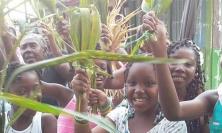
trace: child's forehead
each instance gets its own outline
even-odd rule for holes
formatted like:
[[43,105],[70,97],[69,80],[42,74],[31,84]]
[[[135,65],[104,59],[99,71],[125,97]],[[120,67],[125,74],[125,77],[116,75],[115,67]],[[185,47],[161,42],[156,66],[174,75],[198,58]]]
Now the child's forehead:
[[33,71],[27,71],[29,72],[24,72],[16,76],[16,77],[13,83],[27,82],[28,83],[34,81],[36,81],[38,78],[37,74]]
[[135,72],[133,73],[141,71],[142,72],[150,71],[154,71],[154,65],[146,62],[141,62],[143,63],[133,63],[129,71],[131,72]]

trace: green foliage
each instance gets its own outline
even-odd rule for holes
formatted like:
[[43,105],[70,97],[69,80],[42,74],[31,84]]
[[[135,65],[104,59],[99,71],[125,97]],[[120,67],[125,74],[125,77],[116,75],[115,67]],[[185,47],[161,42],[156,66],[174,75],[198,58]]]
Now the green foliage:
[[155,13],[158,15],[162,15],[160,14],[165,13],[170,6],[173,0],[143,0],[141,7],[144,12],[147,12],[152,10],[156,12]]
[[25,71],[36,69],[38,68],[39,69],[47,67],[53,66],[67,62],[72,62],[89,59],[98,59],[112,61],[132,62],[142,62],[144,61],[149,62],[155,64],[174,63],[184,63],[188,61],[183,59],[180,60],[164,58],[156,58],[149,56],[133,55],[135,56],[129,55],[125,55],[113,53],[103,52],[105,51],[88,50],[90,51],[86,51],[78,52],[68,55],[64,55],[60,57],[54,58],[49,60],[45,60],[31,64],[27,64],[21,67],[15,71],[9,79],[6,84],[6,89],[7,89],[9,85],[18,74]]
[[103,24],[107,24],[108,9],[109,1],[110,0],[93,0],[93,3],[96,7],[97,8],[100,15],[101,21]]
[[19,96],[14,95],[9,93],[5,93],[1,92],[0,95],[0,99],[3,99],[8,101],[12,103],[20,106],[26,108],[42,112],[45,112],[50,113],[56,115],[60,115],[61,113],[65,115],[69,115],[75,117],[79,117],[84,119],[95,123],[108,131],[112,133],[117,133],[116,129],[114,128],[113,124],[104,118],[91,114],[84,114],[76,112],[74,112],[50,105],[45,104],[29,99]]

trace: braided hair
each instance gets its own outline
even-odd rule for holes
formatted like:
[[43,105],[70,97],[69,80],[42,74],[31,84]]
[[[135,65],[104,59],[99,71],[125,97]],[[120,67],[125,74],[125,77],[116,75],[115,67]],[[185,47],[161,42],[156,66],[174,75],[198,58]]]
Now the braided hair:
[[[153,124],[155,125],[159,123],[164,117],[163,113],[161,112],[161,108],[159,103],[156,107],[155,112],[156,110],[155,114],[155,118]],[[126,68],[124,72],[124,84],[125,82],[124,88],[126,92],[127,87],[126,86],[126,82],[129,72],[130,68],[132,67],[133,63],[131,62],[132,63],[128,63],[126,66]],[[127,98],[126,93],[125,91],[125,98],[124,96],[125,100]],[[154,68],[155,70],[155,67]]]
[[[185,97],[184,101],[187,100],[191,100],[195,98],[197,96],[204,91],[204,86],[205,80],[204,73],[201,66],[200,53],[201,52],[200,49],[193,41],[187,39],[185,40],[172,43],[174,44],[169,45],[168,50],[168,56],[174,53],[181,48],[187,48],[192,49],[196,57],[196,66],[195,75],[191,82],[186,86],[187,93]],[[200,133],[200,119],[196,119],[194,120],[188,120],[186,121],[188,132],[189,133]]]

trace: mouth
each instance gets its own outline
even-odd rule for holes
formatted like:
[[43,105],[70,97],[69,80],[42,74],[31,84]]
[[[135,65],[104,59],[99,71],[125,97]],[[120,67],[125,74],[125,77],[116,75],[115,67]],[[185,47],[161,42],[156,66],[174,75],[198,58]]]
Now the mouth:
[[183,76],[176,75],[172,75],[172,78],[174,82],[181,82],[185,81],[185,77]]
[[143,105],[147,104],[147,101],[149,101],[149,98],[147,96],[134,96],[133,99],[133,104],[136,106],[145,106]]
[[28,63],[33,62],[36,60],[35,56],[32,54],[24,54],[23,57],[24,61]]
[[97,88],[98,87],[102,87],[103,85],[103,80],[101,78],[97,78],[96,81]]

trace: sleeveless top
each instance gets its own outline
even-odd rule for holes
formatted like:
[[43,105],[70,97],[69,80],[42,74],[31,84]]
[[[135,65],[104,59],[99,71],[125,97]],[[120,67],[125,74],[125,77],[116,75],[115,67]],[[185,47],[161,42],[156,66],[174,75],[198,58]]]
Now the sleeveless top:
[[218,90],[219,98],[214,107],[213,114],[209,124],[210,129],[210,133],[222,133],[222,84],[220,84],[220,87],[219,85]]
[[12,128],[12,127],[8,125],[9,119],[8,121],[7,112],[5,116],[6,116],[5,123],[6,121],[5,126],[5,133],[42,133],[42,129],[41,122],[42,113],[40,112],[36,112],[35,116],[34,116],[31,124],[25,129],[21,131],[16,130]]

